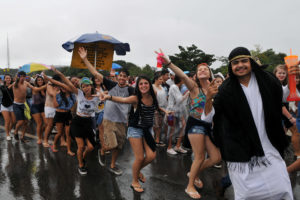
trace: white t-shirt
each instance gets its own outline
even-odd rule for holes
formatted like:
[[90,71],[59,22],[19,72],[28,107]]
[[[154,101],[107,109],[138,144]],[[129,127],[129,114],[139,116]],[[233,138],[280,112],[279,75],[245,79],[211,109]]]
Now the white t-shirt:
[[76,110],[77,115],[85,117],[94,117],[95,115],[95,110],[98,105],[100,100],[99,99],[98,97],[94,97],[90,100],[88,100],[85,98],[82,90],[78,89],[78,94],[76,95],[77,101],[77,112]]

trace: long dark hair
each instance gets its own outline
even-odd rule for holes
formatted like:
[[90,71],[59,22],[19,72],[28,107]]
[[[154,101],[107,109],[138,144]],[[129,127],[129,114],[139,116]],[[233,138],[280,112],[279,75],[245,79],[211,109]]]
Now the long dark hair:
[[10,84],[14,83],[13,82],[12,76],[9,74],[5,74],[4,77],[4,82],[3,80],[4,86],[6,86],[5,77],[8,76],[11,78],[11,83]]
[[159,108],[157,99],[153,88],[151,82],[151,80],[147,77],[143,75],[138,77],[135,89],[135,95],[137,96],[138,100],[138,107],[140,107],[142,102],[141,103],[142,95],[139,89],[139,83],[142,79],[146,80],[149,84],[149,91],[151,96],[153,100],[153,104],[154,104],[156,110],[160,111]]
[[37,83],[39,78],[43,80],[43,82],[42,86],[45,85],[45,82],[43,77],[39,75],[38,74],[35,80],[34,85],[37,87],[42,87],[37,84],[39,83]]
[[211,70],[209,66],[207,65],[209,64],[203,63],[197,65],[195,75],[196,73],[196,82],[199,88],[201,89],[202,87],[200,83],[200,81],[197,75],[198,74],[198,70],[200,66],[206,66],[208,69],[210,73],[209,81],[212,81],[213,77],[212,71]]

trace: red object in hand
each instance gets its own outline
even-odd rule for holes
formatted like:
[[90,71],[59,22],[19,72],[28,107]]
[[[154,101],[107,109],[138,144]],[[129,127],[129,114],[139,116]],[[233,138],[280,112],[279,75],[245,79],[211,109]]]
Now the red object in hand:
[[160,57],[164,55],[163,53],[159,53],[157,57],[157,68],[162,68],[163,63],[163,59]]
[[[300,101],[300,97],[297,95],[296,80],[296,75],[294,74],[290,74],[288,73],[289,85],[290,94],[289,95],[287,98],[287,101]],[[285,62],[288,68],[288,71],[289,72],[291,67],[297,65],[298,63],[298,56],[294,55],[289,55],[291,56],[287,56],[283,59],[285,59]]]

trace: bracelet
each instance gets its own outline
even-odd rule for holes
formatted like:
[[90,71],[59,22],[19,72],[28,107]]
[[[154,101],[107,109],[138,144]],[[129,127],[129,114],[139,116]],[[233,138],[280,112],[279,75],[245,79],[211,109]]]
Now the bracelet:
[[110,100],[112,100],[112,94],[110,97]]
[[170,61],[169,63],[164,66],[167,67],[173,62]]
[[290,118],[287,119],[290,120],[294,117],[290,117]]

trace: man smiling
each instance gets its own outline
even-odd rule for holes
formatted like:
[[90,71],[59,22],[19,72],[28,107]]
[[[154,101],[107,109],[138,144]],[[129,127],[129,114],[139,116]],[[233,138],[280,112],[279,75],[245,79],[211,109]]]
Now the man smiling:
[[243,47],[233,49],[229,56],[229,65],[228,69],[230,77],[217,89],[214,83],[210,85],[205,106],[205,115],[202,116],[203,120],[211,121],[213,116],[214,127],[213,134],[217,145],[220,149],[223,158],[227,163],[229,173],[234,189],[235,195],[235,199],[266,199],[279,200],[283,199],[288,200],[293,199],[291,185],[284,160],[282,158],[283,153],[288,144],[283,128],[281,116],[282,110],[282,89],[280,84],[276,77],[262,69],[251,56],[249,50]]

